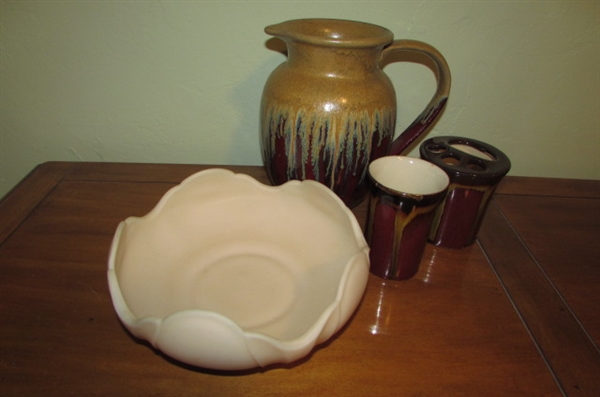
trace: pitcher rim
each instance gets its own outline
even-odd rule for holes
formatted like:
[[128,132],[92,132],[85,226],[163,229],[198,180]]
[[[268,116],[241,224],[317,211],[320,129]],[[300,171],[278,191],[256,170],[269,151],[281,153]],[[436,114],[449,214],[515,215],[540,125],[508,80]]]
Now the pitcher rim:
[[[394,37],[392,32],[386,28],[375,24],[352,20],[329,18],[306,18],[302,19],[294,19],[267,26],[264,30],[267,34],[277,37],[285,41],[289,40],[294,41],[317,45],[328,45],[340,47],[350,47],[359,48],[383,46],[392,42]],[[352,31],[347,27],[354,27]],[[347,32],[342,32],[346,28]]]

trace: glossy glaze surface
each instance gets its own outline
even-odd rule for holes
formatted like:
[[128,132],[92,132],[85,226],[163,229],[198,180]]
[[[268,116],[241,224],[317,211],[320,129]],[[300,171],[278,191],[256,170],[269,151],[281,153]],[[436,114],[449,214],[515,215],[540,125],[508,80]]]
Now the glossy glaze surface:
[[446,174],[438,167],[423,160],[401,156],[386,156],[376,160],[369,166],[369,173],[372,183],[367,224],[367,240],[371,248],[370,257],[370,272],[384,279],[405,280],[410,278],[418,272],[436,208],[445,195],[449,180]]
[[448,175],[451,182],[446,196],[437,211],[430,234],[430,240],[436,245],[448,248],[459,249],[474,243],[489,201],[502,178],[508,173],[511,167],[511,163],[507,155],[494,146],[474,139],[454,136],[441,136],[426,140],[420,147],[420,157],[442,168]]
[[[362,200],[367,192],[367,167],[371,161],[392,152],[399,154],[433,122],[445,104],[450,88],[450,72],[442,55],[432,47],[424,43],[408,40],[394,40],[391,31],[380,26],[353,21],[325,19],[291,20],[266,27],[266,32],[283,40],[287,46],[288,59],[271,73],[264,88],[261,105],[261,142],[263,159],[270,179],[276,185],[295,179],[312,179],[322,182],[342,198],[346,204],[352,207]],[[380,68],[381,63],[390,53],[408,51],[423,53],[434,61],[440,76],[437,90],[427,108],[400,137],[394,140],[396,117],[396,93],[389,79]]]

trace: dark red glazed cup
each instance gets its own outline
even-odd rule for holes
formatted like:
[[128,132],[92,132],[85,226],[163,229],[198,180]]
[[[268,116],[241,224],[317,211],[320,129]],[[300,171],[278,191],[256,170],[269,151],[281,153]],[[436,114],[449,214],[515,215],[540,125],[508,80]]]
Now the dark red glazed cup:
[[432,226],[429,239],[434,244],[441,247],[459,249],[471,245],[475,240],[484,214],[490,199],[498,184],[510,169],[511,165],[509,158],[502,152],[489,144],[468,138],[448,136],[442,136],[429,139],[423,142],[420,147],[421,158],[435,164],[446,172],[451,180],[446,197],[438,210]]
[[447,174],[438,167],[429,162],[416,158],[401,156],[386,156],[373,161],[370,165],[368,171],[371,183],[371,190],[366,234],[370,249],[370,270],[374,275],[386,279],[402,280],[411,278],[417,273],[422,258],[436,208],[445,195],[449,182]]

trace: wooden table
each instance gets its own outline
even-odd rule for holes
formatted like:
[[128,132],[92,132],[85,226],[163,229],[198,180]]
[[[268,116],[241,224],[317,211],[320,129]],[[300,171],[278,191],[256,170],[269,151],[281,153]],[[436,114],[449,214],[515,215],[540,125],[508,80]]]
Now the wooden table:
[[[354,317],[340,333],[298,363],[250,371],[230,373],[193,368],[176,362],[131,337],[122,327],[112,307],[106,280],[107,256],[115,228],[124,217],[146,214],[166,191],[191,174],[210,166],[51,162],[40,165],[0,203],[0,396],[151,396],[318,396],[600,396],[600,291],[600,181],[506,177],[493,198],[476,244],[459,251],[428,246],[418,275],[409,281],[385,282],[371,275],[365,296]],[[268,183],[262,167],[226,167]],[[365,221],[365,202],[353,210],[363,226]]]

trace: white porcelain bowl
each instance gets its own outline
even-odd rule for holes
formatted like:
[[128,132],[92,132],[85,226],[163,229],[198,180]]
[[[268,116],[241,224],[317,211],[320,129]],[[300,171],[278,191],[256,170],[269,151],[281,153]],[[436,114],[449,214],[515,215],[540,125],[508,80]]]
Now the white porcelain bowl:
[[120,223],[114,238],[109,258],[108,280],[114,307],[123,324],[137,337],[147,340],[155,347],[177,360],[200,367],[229,370],[249,369],[274,363],[290,363],[307,355],[315,345],[327,340],[345,324],[357,307],[364,293],[369,273],[368,247],[355,217],[336,195],[323,185],[312,181],[292,181],[277,187],[267,186],[246,175],[222,169],[210,169],[193,175],[167,193],[150,213],[141,218],[131,217]]

